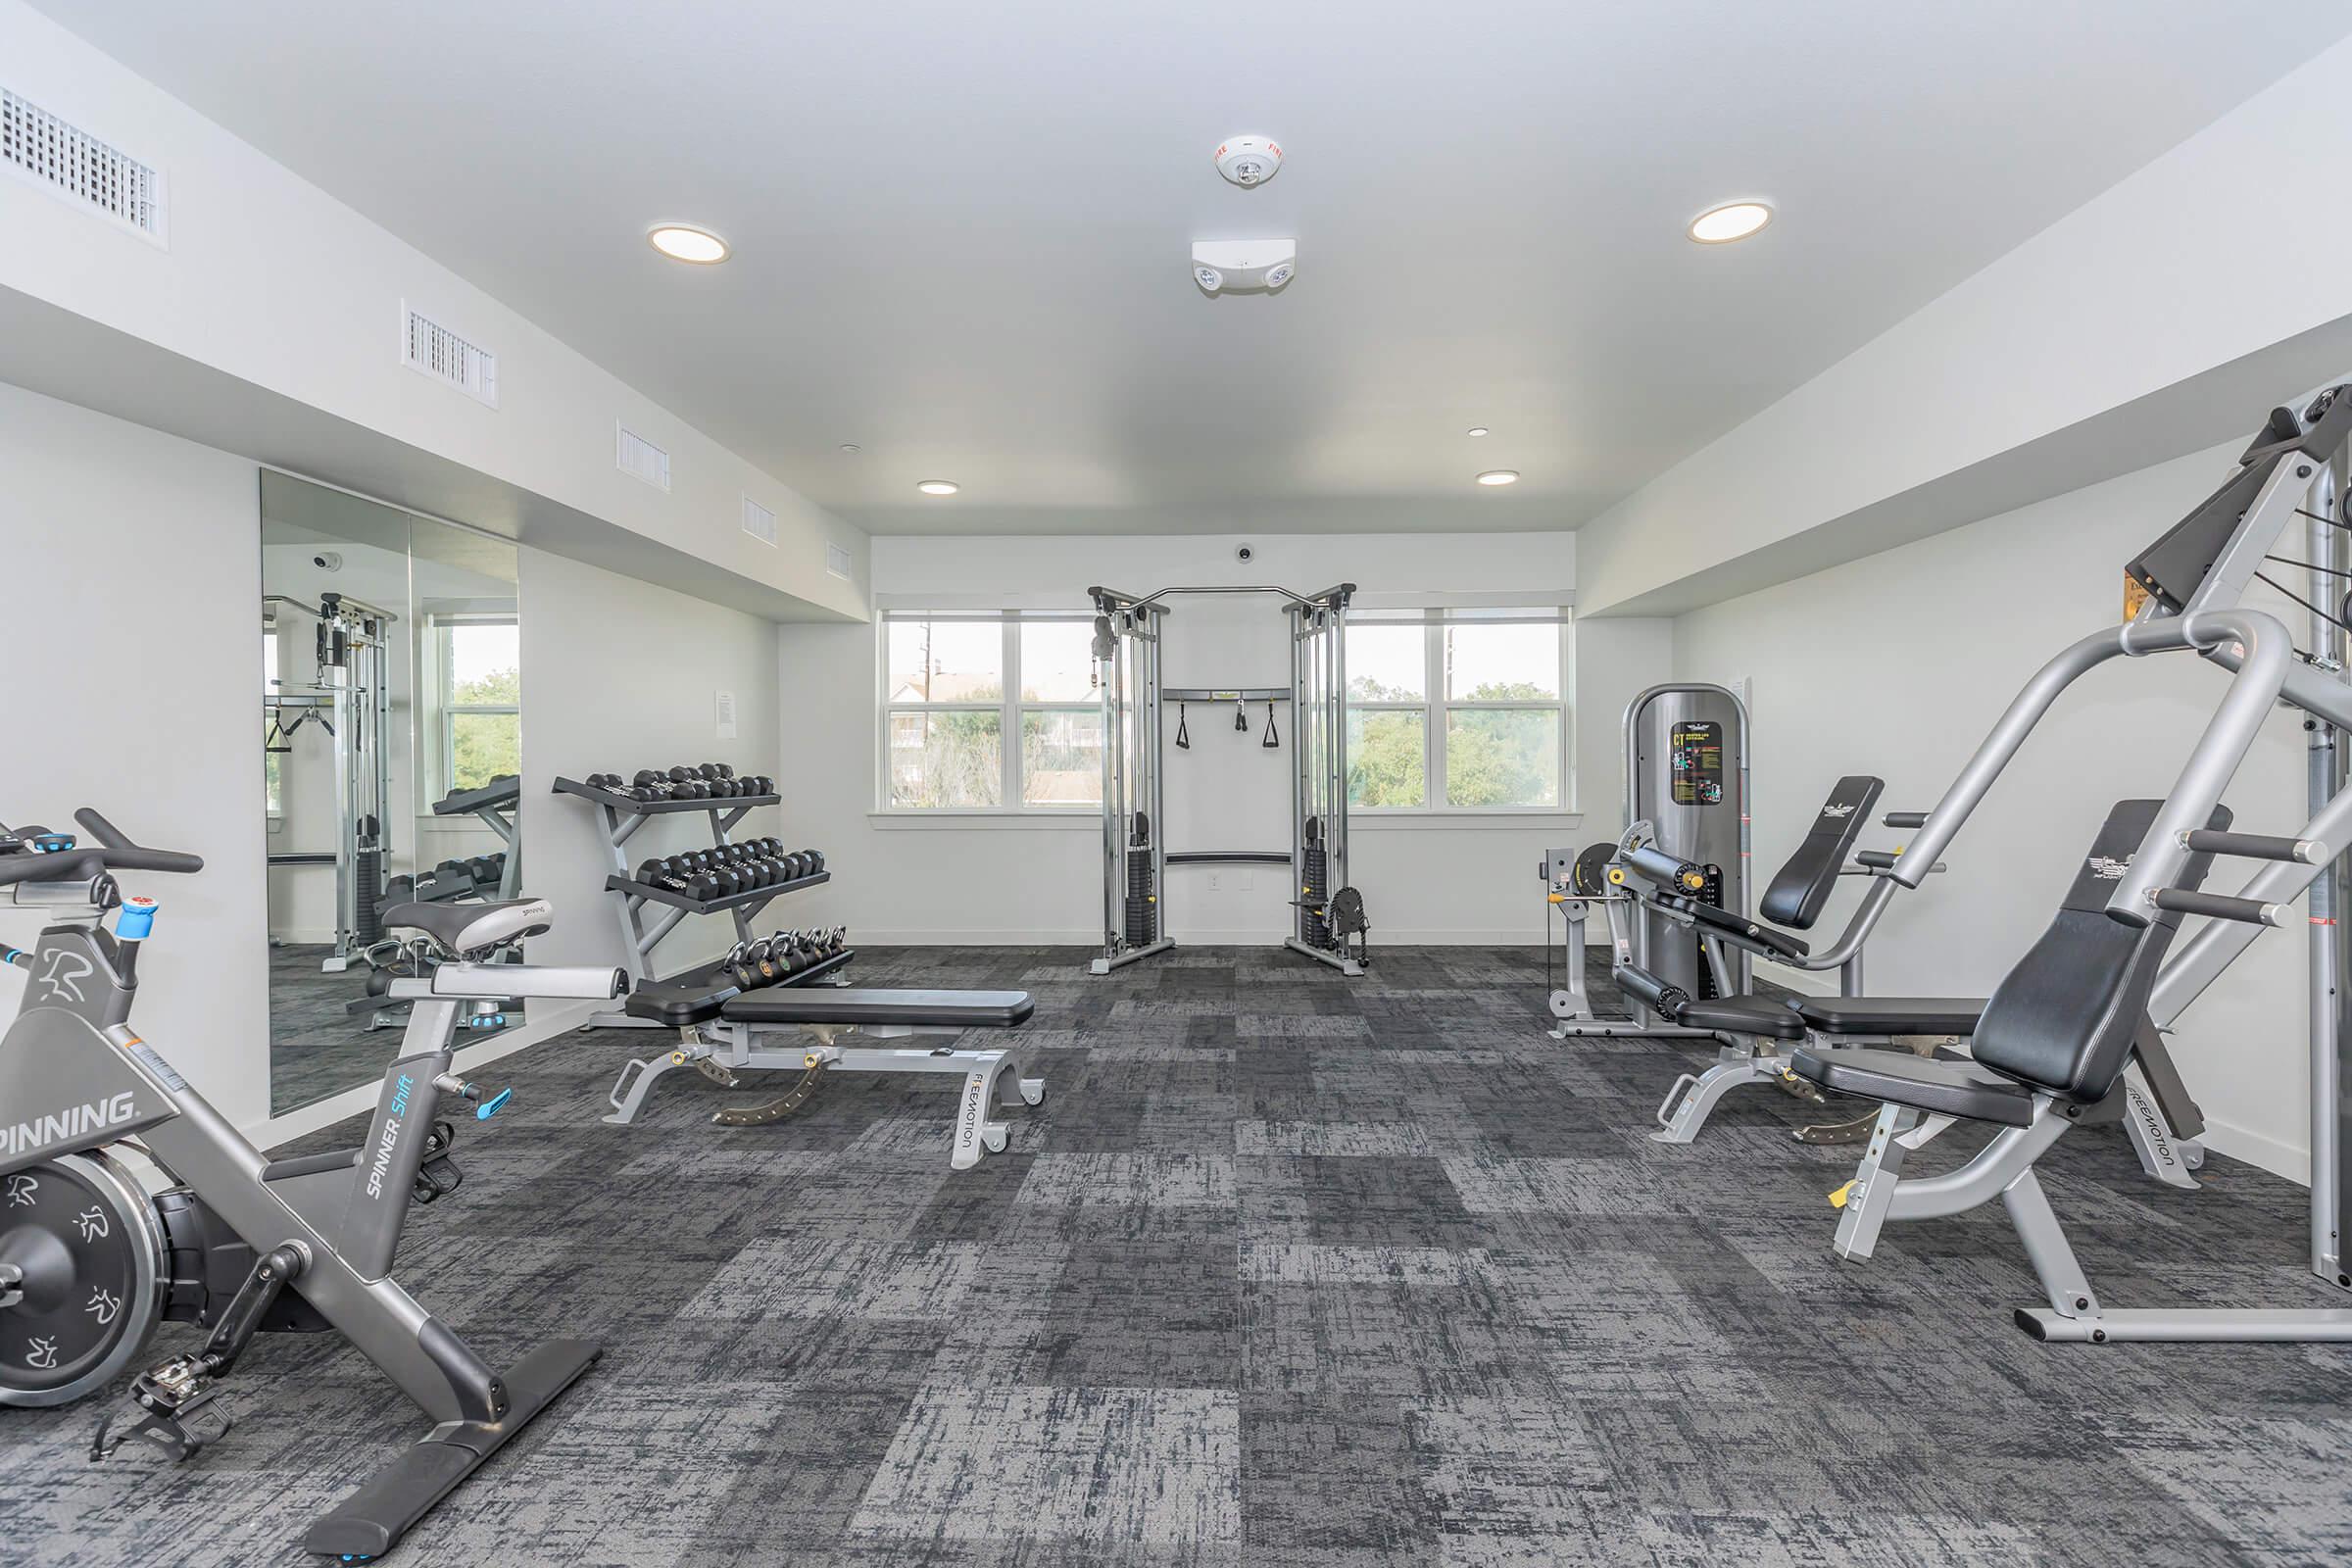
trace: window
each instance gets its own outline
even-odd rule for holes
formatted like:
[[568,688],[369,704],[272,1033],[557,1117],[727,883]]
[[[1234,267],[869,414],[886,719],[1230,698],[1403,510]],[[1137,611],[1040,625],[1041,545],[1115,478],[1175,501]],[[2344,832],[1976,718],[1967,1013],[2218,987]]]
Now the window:
[[1556,810],[1565,809],[1566,657],[1565,616],[1557,612],[1465,611],[1428,612],[1408,618],[1351,618],[1347,633],[1349,805],[1367,809]]
[[517,620],[512,613],[482,612],[428,614],[438,738],[438,795],[479,788],[499,774],[519,774],[519,641]]
[[1100,708],[1093,678],[1091,619],[1079,615],[1021,612],[962,614],[891,612],[884,616],[882,806],[889,809],[1012,810],[1100,808],[1102,760]]

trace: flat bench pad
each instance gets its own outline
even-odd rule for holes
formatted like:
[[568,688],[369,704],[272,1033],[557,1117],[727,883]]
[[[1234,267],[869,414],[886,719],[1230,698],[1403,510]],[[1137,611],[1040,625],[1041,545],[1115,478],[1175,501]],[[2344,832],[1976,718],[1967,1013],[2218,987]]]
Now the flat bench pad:
[[1878,1049],[1804,1050],[1794,1053],[1790,1064],[1796,1075],[1838,1092],[1935,1113],[2015,1127],[2031,1125],[2034,1095],[2026,1087],[1970,1063],[1931,1059],[1900,1051]]
[[936,1028],[998,1028],[1018,1026],[1030,1019],[1035,1007],[1029,993],[1016,991],[884,989],[813,987],[736,994],[726,1001],[719,1013],[726,1021],[758,1023],[930,1026]]
[[1791,1005],[1806,1024],[1828,1033],[1851,1035],[1971,1035],[1985,1004],[1983,998],[1887,998],[1805,997],[1792,1000]]

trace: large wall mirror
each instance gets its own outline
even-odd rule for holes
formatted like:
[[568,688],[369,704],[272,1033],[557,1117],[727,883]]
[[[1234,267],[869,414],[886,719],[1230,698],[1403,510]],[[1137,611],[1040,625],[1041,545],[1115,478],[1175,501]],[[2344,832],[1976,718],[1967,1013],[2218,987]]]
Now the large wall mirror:
[[[404,902],[481,901],[518,895],[524,882],[519,827],[521,629],[516,552],[512,543],[287,475],[262,474],[262,724],[269,858],[272,1115],[376,1080],[399,1050],[407,1005],[388,994],[394,978],[424,972],[432,955],[384,927],[383,910]],[[473,1040],[503,1025],[483,1017]]]

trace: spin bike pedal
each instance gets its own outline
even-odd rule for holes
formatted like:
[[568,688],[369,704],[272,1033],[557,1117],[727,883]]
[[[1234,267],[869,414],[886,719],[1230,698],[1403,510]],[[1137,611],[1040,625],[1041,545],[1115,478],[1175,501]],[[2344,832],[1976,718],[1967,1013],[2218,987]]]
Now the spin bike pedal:
[[413,1202],[419,1205],[429,1204],[458,1190],[463,1181],[463,1173],[449,1153],[454,1141],[454,1128],[448,1122],[435,1122],[430,1132],[413,1187]]
[[[92,1462],[103,1461],[127,1442],[138,1438],[156,1445],[174,1462],[184,1461],[233,1428],[234,1422],[202,1356],[180,1354],[139,1375],[128,1392],[127,1404],[101,1421],[89,1452]],[[202,1410],[206,1418],[192,1427],[187,1418]]]

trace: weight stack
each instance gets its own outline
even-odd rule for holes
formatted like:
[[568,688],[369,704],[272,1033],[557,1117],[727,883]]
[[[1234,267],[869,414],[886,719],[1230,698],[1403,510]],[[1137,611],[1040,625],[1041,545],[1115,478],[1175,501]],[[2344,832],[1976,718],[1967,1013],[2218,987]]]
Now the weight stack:
[[1156,904],[1152,883],[1152,850],[1148,847],[1130,849],[1127,854],[1127,891],[1125,903],[1125,938],[1131,946],[1145,946],[1156,940]]
[[384,889],[380,852],[372,848],[361,848],[355,856],[354,874],[360,895],[356,901],[355,937],[362,946],[373,945],[380,937],[379,907]]
[[1306,844],[1302,858],[1304,874],[1299,914],[1301,939],[1311,946],[1326,947],[1331,945],[1330,931],[1323,907],[1328,896],[1326,852],[1319,839]]

